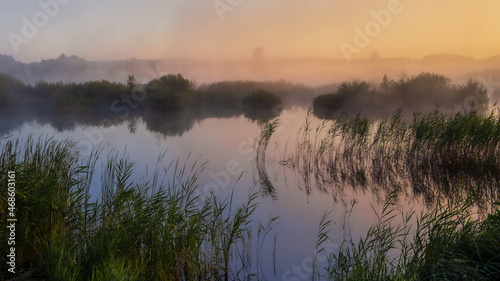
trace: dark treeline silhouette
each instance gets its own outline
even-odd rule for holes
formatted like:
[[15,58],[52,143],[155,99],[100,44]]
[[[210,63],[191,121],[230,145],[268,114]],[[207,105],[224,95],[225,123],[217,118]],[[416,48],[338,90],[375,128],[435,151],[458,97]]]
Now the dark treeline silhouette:
[[[111,82],[106,80],[84,82],[80,83],[48,83],[42,80],[33,85],[26,85],[21,81],[5,74],[0,74],[0,113],[7,114],[19,112],[54,113],[74,113],[81,114],[85,112],[97,113],[101,115],[112,114],[123,116],[130,113],[145,114],[175,114],[180,111],[189,110],[195,111],[198,115],[208,117],[218,117],[228,115],[232,116],[239,113],[250,112],[258,111],[263,114],[252,114],[247,117],[253,120],[260,121],[274,117],[282,110],[274,108],[282,105],[281,97],[273,93],[256,88],[248,93],[237,90],[240,82],[233,82],[232,86],[225,89],[217,89],[216,85],[205,85],[196,89],[194,82],[185,78],[180,74],[168,74],[152,80],[145,84],[138,84],[133,75],[129,77],[126,83]],[[279,94],[284,95],[283,91]]]
[[[0,74],[0,114],[28,113],[47,114],[78,114],[89,113],[112,117],[108,119],[128,117],[132,114],[139,115],[145,119],[163,116],[176,117],[183,111],[193,111],[183,114],[193,121],[211,117],[229,117],[242,115],[254,121],[267,121],[279,115],[282,109],[294,105],[309,106],[312,101],[315,115],[320,118],[331,118],[341,111],[355,114],[362,111],[365,115],[379,117],[401,107],[411,111],[439,107],[446,110],[474,109],[479,110],[486,108],[489,101],[488,92],[482,84],[472,80],[462,85],[454,85],[444,76],[437,74],[424,73],[410,78],[403,76],[397,81],[384,77],[382,83],[376,87],[364,81],[343,82],[339,85],[331,84],[314,88],[281,80],[264,82],[252,81],[226,81],[196,86],[194,82],[185,78],[180,74],[167,74],[143,84],[137,82],[131,74],[125,84],[106,80],[71,83],[39,81],[33,85],[27,84],[6,74]],[[334,94],[322,94],[334,91]]]
[[355,80],[351,82],[343,82],[334,93],[321,95],[314,99],[313,106],[315,115],[321,118],[332,118],[340,112],[357,113],[362,112],[367,115],[377,115],[381,113],[393,111],[398,108],[404,108],[411,111],[416,110],[426,110],[438,107],[444,110],[456,111],[473,109],[480,111],[486,109],[489,99],[487,92],[483,85],[476,81],[470,80],[464,85],[453,85],[450,79],[440,74],[426,73],[421,74],[408,78],[404,75],[397,81],[389,79],[386,74],[378,88],[374,87],[365,81]]
[[270,92],[256,88],[249,92],[238,91],[240,81],[233,82],[233,87],[227,86],[225,90],[216,90],[212,84],[196,88],[193,82],[180,75],[168,74],[141,85],[131,75],[125,83],[110,82],[106,80],[77,83],[49,83],[41,81],[32,86],[5,74],[0,74],[0,133],[4,134],[27,122],[36,122],[42,125],[49,125],[60,131],[74,129],[76,125],[99,126],[118,126],[125,123],[133,134],[139,121],[144,122],[148,130],[163,136],[181,135],[192,128],[195,123],[206,118],[225,118],[243,116],[255,122],[266,121],[280,115],[282,103],[281,97]]
[[[354,59],[350,62],[344,59],[305,57],[288,58],[264,57],[262,49],[256,48],[251,57],[211,59],[176,58],[148,59],[132,58],[124,60],[104,61],[93,61],[74,55],[61,55],[57,57],[44,59],[40,61],[24,62],[17,61],[14,57],[0,54],[0,71],[31,85],[41,80],[51,83],[60,81],[76,83],[104,79],[115,82],[121,82],[127,79],[127,75],[133,75],[142,83],[168,73],[181,73],[200,83],[212,83],[217,81],[250,79],[255,80],[276,80],[283,79],[308,85],[318,86],[326,83],[347,81],[355,78],[368,81],[377,81],[385,73],[394,77],[403,69],[413,75],[430,69],[462,83],[466,82],[469,78],[480,79],[476,74],[487,70],[488,74],[499,71],[500,56],[496,56],[478,60],[473,58],[447,54],[430,55],[420,59],[374,56],[367,59]],[[499,81],[496,74],[493,81]],[[473,70],[476,73],[466,73]]]
[[224,81],[208,84],[201,85],[199,88],[205,91],[223,93],[232,93],[241,97],[247,96],[253,92],[260,90],[272,93],[280,97],[285,104],[305,104],[309,105],[312,100],[312,97],[318,94],[325,92],[325,89],[331,90],[336,88],[339,84],[331,84],[319,87],[311,87],[296,83],[289,82],[284,80],[274,81],[262,81],[240,80],[235,81]]

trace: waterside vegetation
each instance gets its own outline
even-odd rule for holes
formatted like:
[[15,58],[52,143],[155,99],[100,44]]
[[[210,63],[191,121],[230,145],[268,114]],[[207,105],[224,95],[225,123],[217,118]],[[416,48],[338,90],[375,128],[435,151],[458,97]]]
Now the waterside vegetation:
[[[203,164],[182,165],[176,160],[169,167],[174,175],[168,182],[162,181],[156,174],[150,182],[140,183],[131,182],[134,165],[125,158],[110,154],[101,182],[101,196],[96,200],[90,200],[89,192],[98,151],[83,166],[75,152],[74,142],[45,139],[35,140],[29,139],[25,144],[12,140],[4,140],[0,159],[2,176],[10,170],[16,171],[16,215],[18,219],[16,244],[18,280],[42,279],[47,280],[262,280],[258,270],[254,270],[255,255],[261,254],[253,248],[252,227],[256,222],[251,218],[257,207],[257,193],[251,193],[247,203],[235,207],[231,197],[223,200],[212,194],[202,198],[197,195],[197,177]],[[321,219],[316,250],[327,256],[326,264],[313,262],[312,280],[496,280],[500,273],[500,211],[493,209],[489,212],[476,213],[474,193],[446,201],[438,201],[435,206],[422,213],[398,211],[397,192],[392,192],[387,197],[378,221],[358,240],[331,241],[329,231],[332,221],[325,216]],[[6,271],[7,236],[3,235],[1,239],[2,280],[11,274]],[[262,129],[263,148],[277,123],[271,123]],[[6,179],[2,178],[1,200],[3,206],[6,199]],[[272,218],[267,227],[258,226],[267,234],[277,218]],[[325,249],[325,243],[337,243],[337,250]],[[2,215],[1,223],[5,224],[6,215]]]
[[[101,151],[97,150],[83,164],[75,152],[75,142],[46,139],[30,139],[23,143],[15,139],[3,140],[0,158],[0,171],[2,175],[0,195],[2,206],[6,206],[7,191],[5,175],[10,171],[16,171],[15,215],[18,222],[16,228],[16,273],[21,279],[40,278],[48,280],[232,280],[245,276],[258,276],[259,272],[251,264],[255,262],[254,241],[251,230],[257,222],[253,220],[252,215],[257,207],[257,193],[250,193],[246,203],[236,206],[231,197],[222,199],[213,194],[200,195],[197,191],[197,178],[204,165],[196,161],[188,167],[175,160],[167,167],[172,176],[164,179],[157,171],[150,182],[132,182],[133,165],[128,159],[117,154],[108,155],[107,162],[99,186],[101,190],[98,198],[92,199],[89,190],[92,186],[95,166]],[[1,280],[13,275],[7,271],[8,236],[1,235]],[[6,216],[2,207],[1,225],[6,225]]]
[[403,75],[396,81],[385,75],[379,85],[374,86],[365,81],[356,80],[341,83],[334,93],[323,94],[315,97],[313,102],[314,114],[320,118],[333,118],[341,112],[348,112],[355,115],[361,113],[367,116],[381,117],[398,108],[403,108],[408,111],[432,109],[438,107],[448,111],[472,110],[485,111],[490,100],[487,89],[477,81],[469,80],[466,84],[460,85],[452,84],[450,79],[439,74],[425,72],[411,77]]
[[312,111],[310,109],[305,123],[298,132],[296,150],[280,159],[281,164],[298,172],[299,186],[309,193],[314,187],[320,191],[331,194],[337,200],[342,199],[346,186],[361,192],[371,191],[383,201],[388,194],[395,192],[403,196],[420,198],[430,206],[434,205],[440,199],[449,199],[468,193],[472,193],[476,203],[485,208],[500,200],[500,119],[497,108],[486,114],[475,112],[443,113],[436,110],[430,113],[415,112],[413,118],[404,118],[401,110],[396,111],[391,117],[375,121],[359,116],[353,117],[344,113],[332,120],[326,120],[316,128],[312,128],[310,121]]

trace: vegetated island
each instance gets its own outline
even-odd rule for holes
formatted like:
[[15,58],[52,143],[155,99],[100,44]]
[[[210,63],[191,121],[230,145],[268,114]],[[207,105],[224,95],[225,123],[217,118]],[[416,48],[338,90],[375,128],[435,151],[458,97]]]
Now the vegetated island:
[[397,81],[384,76],[380,84],[356,80],[339,84],[334,83],[318,87],[310,87],[281,80],[264,82],[250,81],[224,81],[196,86],[194,82],[178,74],[169,74],[154,79],[144,84],[138,83],[132,74],[125,83],[113,82],[105,80],[76,83],[50,83],[39,81],[33,85],[27,84],[6,74],[0,74],[0,113],[6,114],[18,112],[59,113],[76,113],[89,112],[100,114],[126,115],[130,112],[156,114],[173,114],[187,110],[191,110],[202,117],[227,117],[242,114],[253,120],[265,121],[277,116],[283,108],[296,105],[308,107],[313,106],[315,115],[320,118],[331,118],[341,111],[357,114],[361,112],[365,115],[379,117],[385,114],[390,114],[400,107],[409,110],[426,110],[438,107],[446,111],[467,109],[480,111],[485,109],[489,101],[488,92],[482,84],[472,80],[462,85],[452,84],[450,79],[440,74],[422,73],[412,77],[401,76]]

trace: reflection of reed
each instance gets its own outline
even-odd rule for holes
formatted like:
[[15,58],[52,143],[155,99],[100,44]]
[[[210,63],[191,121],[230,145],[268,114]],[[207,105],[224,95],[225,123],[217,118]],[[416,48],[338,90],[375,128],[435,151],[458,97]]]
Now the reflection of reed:
[[496,114],[482,115],[475,112],[451,114],[436,112],[424,115],[416,113],[411,123],[403,120],[401,111],[397,111],[392,117],[375,122],[359,117],[352,118],[344,114],[331,121],[325,122],[316,129],[316,136],[312,139],[309,117],[309,113],[304,126],[300,129],[298,144],[294,155],[281,163],[297,171],[300,176],[299,187],[303,187],[308,194],[313,184],[319,191],[331,193],[336,200],[342,197],[346,186],[365,192],[369,188],[378,198],[383,200],[382,195],[394,192],[401,194],[423,197],[428,204],[434,204],[439,197],[453,198],[467,192],[474,192],[477,203],[486,206],[500,198],[500,162],[498,158],[500,154],[500,120]]
[[276,129],[278,121],[276,119],[269,122],[264,123],[261,127],[261,131],[260,136],[258,140],[257,146],[256,161],[256,165],[260,187],[263,195],[266,196],[270,196],[274,199],[277,199],[276,189],[272,184],[269,178],[266,168],[266,152],[269,141],[272,135]]

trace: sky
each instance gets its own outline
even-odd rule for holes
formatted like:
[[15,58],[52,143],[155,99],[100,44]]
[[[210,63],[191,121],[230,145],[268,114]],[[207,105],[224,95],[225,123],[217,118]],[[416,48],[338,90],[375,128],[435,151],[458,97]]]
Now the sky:
[[445,53],[484,58],[500,54],[500,1],[492,0],[472,1],[458,0],[360,0],[356,1],[340,0],[151,0],[45,0],[33,1],[21,0],[17,1],[0,1],[0,54],[10,55],[22,62],[38,61],[48,58],[57,58],[61,53],[80,56],[88,60],[102,60],[176,58],[221,59],[250,57],[256,47],[263,47],[265,57],[366,58],[376,51],[383,57],[398,57],[421,58],[427,55]]

